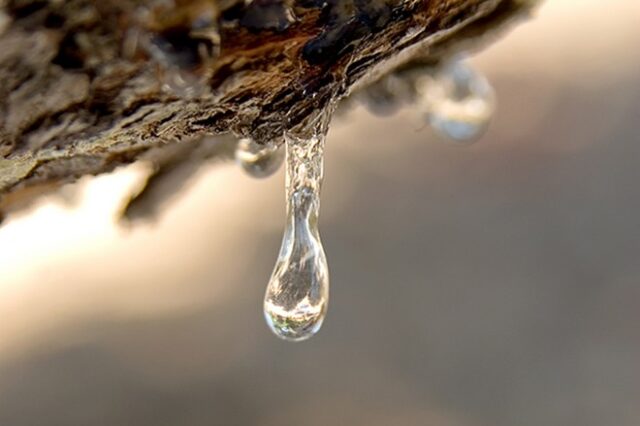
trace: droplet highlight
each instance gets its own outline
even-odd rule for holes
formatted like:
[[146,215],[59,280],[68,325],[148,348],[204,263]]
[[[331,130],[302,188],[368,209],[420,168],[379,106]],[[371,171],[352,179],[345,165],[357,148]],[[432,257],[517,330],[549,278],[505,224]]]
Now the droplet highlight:
[[492,87],[485,77],[463,63],[454,62],[444,66],[433,76],[422,76],[416,80],[416,89],[419,102],[429,124],[438,132],[457,142],[468,143],[475,142],[486,130],[495,110],[495,94]]
[[284,161],[285,153],[283,148],[272,142],[261,144],[256,143],[253,139],[247,138],[240,139],[236,147],[235,156],[236,161],[244,170],[249,175],[256,178],[264,178],[273,175],[280,167]]
[[318,218],[320,203],[320,192],[323,176],[323,163],[324,145],[330,117],[330,112],[320,112],[307,133],[285,132],[286,160],[286,179],[287,221],[280,252],[266,291],[264,302],[264,312],[267,324],[278,337],[290,341],[302,341],[312,336],[321,328],[327,309],[329,294],[329,278],[328,267],[318,228]]

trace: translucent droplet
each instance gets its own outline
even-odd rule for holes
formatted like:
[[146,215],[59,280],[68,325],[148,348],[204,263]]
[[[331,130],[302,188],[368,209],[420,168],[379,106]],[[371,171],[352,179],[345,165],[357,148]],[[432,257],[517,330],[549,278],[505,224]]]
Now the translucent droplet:
[[495,94],[489,82],[483,76],[467,66],[459,62],[455,62],[445,66],[434,76],[423,76],[416,81],[416,88],[422,108],[426,114],[426,119],[432,127],[449,138],[459,142],[472,142],[485,132],[495,109]]
[[270,176],[278,170],[283,162],[285,154],[283,149],[274,143],[259,144],[249,138],[243,138],[238,142],[235,153],[235,158],[237,162],[251,177],[262,178]]
[[265,318],[272,331],[281,338],[292,341],[300,341],[309,338],[320,329],[327,309],[329,292],[329,279],[328,268],[318,229],[319,196],[323,175],[323,157],[325,137],[328,127],[329,113],[321,113],[309,134],[298,134],[291,132],[285,133],[286,153],[286,180],[287,218],[286,227],[279,255],[265,294],[264,307]]
[[358,94],[358,100],[372,113],[379,116],[388,116],[397,112],[403,105],[411,100],[413,94],[410,83],[405,79],[398,75],[392,73],[368,86]]

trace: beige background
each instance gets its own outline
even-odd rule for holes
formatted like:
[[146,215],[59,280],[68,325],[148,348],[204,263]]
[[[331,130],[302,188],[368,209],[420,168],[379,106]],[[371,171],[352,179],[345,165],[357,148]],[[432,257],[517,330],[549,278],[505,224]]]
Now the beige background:
[[463,148],[447,144],[423,125],[417,112],[407,109],[390,118],[375,117],[360,108],[334,123],[328,141],[321,230],[331,270],[332,296],[328,319],[319,335],[302,345],[279,342],[267,330],[260,311],[264,288],[278,251],[284,218],[283,172],[267,180],[251,180],[232,164],[207,167],[171,204],[155,224],[126,229],[112,223],[125,195],[140,180],[142,165],[84,182],[28,212],[10,219],[0,230],[0,421],[1,426],[198,425],[257,425],[634,426],[640,424],[640,132],[640,4],[635,0],[553,0],[546,3],[536,18],[471,61],[494,83],[500,105],[490,131],[474,146]]

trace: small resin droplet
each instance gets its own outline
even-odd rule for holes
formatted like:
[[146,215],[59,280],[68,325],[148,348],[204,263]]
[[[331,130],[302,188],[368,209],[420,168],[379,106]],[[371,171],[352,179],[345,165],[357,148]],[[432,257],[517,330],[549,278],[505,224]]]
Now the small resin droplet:
[[387,116],[396,113],[404,104],[409,102],[412,98],[412,87],[409,81],[398,75],[392,73],[382,78],[376,82],[368,86],[358,94],[358,99],[371,113],[381,116]]
[[243,138],[238,142],[235,153],[235,158],[237,162],[251,177],[262,178],[270,176],[278,170],[283,162],[285,154],[283,149],[274,143],[268,143],[260,145],[250,138]]
[[483,76],[467,66],[459,62],[455,62],[445,66],[433,77],[424,76],[416,81],[416,88],[422,108],[425,112],[428,123],[436,130],[455,141],[471,143],[485,132],[495,109],[495,94],[489,82]]
[[329,278],[327,262],[318,231],[319,196],[323,175],[323,157],[325,137],[330,113],[322,112],[314,124],[310,134],[302,135],[289,132],[285,133],[286,153],[287,222],[280,252],[266,291],[264,303],[264,312],[267,323],[271,329],[278,337],[291,341],[305,340],[315,334],[321,327],[327,308],[329,292]]

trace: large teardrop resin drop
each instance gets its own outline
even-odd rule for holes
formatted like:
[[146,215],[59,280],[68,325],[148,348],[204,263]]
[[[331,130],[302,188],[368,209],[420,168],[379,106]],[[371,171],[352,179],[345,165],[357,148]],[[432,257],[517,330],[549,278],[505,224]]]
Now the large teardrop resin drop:
[[280,252],[265,294],[264,311],[267,323],[273,332],[281,338],[291,341],[300,341],[309,338],[320,329],[327,309],[329,293],[329,276],[327,262],[318,229],[319,197],[323,175],[323,158],[325,137],[328,125],[328,117],[323,116],[310,134],[301,135],[289,132],[285,134],[286,158],[287,223]]

